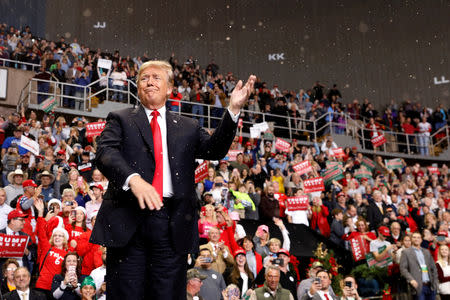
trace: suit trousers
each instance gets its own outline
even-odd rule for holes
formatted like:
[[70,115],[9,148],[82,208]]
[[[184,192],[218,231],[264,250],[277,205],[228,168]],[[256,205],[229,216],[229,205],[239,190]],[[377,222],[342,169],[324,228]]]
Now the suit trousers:
[[107,294],[108,300],[115,299],[130,299],[134,300],[147,299],[163,299],[167,300],[174,299],[186,299],[186,293],[187,254],[179,254],[174,251],[170,238],[170,231],[169,227],[170,219],[166,206],[164,206],[158,211],[148,211],[148,215],[140,225],[128,244],[122,248],[107,248],[107,272],[106,276],[107,286]]

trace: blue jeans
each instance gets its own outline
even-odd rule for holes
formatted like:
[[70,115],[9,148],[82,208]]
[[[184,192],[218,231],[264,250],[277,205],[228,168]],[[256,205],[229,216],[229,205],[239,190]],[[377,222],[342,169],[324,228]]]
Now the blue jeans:
[[[76,87],[74,86],[65,85],[64,88],[64,95],[71,96],[75,96]],[[64,107],[75,108],[75,100],[74,98],[70,98],[64,97],[63,100],[63,105]]]
[[436,291],[431,290],[430,286],[424,285],[423,286],[420,294],[416,295],[415,295],[414,299],[417,300],[435,300],[436,295]]
[[201,126],[202,128],[204,124],[204,118],[202,117],[204,112],[203,107],[204,106],[198,105],[193,105],[192,108],[192,114],[194,115],[193,118],[198,118],[200,127]]
[[175,112],[179,112],[180,110],[180,106],[176,105],[170,105],[169,108],[169,110]]
[[112,100],[117,100],[121,102],[123,101],[124,96],[122,91],[124,90],[124,86],[114,85],[113,84],[113,89],[116,90],[121,90],[119,91],[114,91],[114,94],[112,96]]
[[418,138],[419,150],[420,154],[423,155],[428,155],[429,153],[429,136],[419,135],[416,137]]
[[212,128],[216,128],[218,124],[218,123],[222,117],[223,113],[223,108],[213,107],[212,106],[211,115],[212,119],[211,120],[211,126]]

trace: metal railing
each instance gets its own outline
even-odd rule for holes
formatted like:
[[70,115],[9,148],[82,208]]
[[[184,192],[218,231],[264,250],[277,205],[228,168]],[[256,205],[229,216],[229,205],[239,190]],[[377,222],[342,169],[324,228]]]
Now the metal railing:
[[[409,134],[387,130],[378,130],[378,134],[384,135],[386,142],[380,147],[374,148],[371,140],[373,130],[366,128],[366,124],[360,120],[355,120],[345,113],[328,112],[316,117],[311,113],[308,119],[305,111],[300,111],[299,115],[294,117],[287,112],[285,116],[249,110],[242,110],[241,115],[243,119],[243,132],[248,135],[250,127],[259,122],[268,122],[271,135],[291,140],[295,138],[307,142],[320,141],[324,136],[331,134],[351,136],[360,146],[364,150],[377,152],[392,153],[402,152],[409,155],[420,153],[424,155],[439,155],[437,150],[446,148],[450,143],[450,131],[447,125],[434,132],[427,138],[425,144],[419,134]],[[82,113],[91,110],[94,98],[99,98],[106,103],[114,98],[129,105],[139,103],[138,97],[131,90],[137,91],[137,86],[133,81],[127,80],[123,90],[108,86],[99,87],[100,81],[106,78],[100,79],[85,86],[67,83],[37,79],[33,78],[22,90],[18,105],[18,109],[24,104],[37,103],[48,97],[53,96],[58,102],[60,107],[64,106],[68,100],[74,100],[76,105],[73,110]],[[202,126],[209,129],[214,128],[221,118],[226,108],[217,108],[212,105],[202,103],[169,99],[167,103],[168,109],[185,116],[198,119]],[[76,93],[72,94],[64,91],[76,89]],[[176,101],[178,105],[171,105]]]
[[41,66],[40,64],[36,64],[23,61],[7,59],[5,58],[0,58],[0,66],[18,69],[26,70],[30,70],[37,71],[39,70]]

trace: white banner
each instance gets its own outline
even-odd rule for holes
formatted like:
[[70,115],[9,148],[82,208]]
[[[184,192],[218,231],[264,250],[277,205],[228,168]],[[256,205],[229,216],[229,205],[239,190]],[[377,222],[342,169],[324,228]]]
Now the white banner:
[[39,155],[39,144],[35,141],[23,135],[21,137],[20,146],[28,150],[35,155]]
[[260,128],[255,128],[251,127],[250,130],[250,137],[253,138],[259,138],[261,133],[262,132],[258,129]]
[[99,57],[97,65],[98,69],[99,68],[109,69],[107,70],[111,69],[112,63],[112,61],[107,59],[100,59]]

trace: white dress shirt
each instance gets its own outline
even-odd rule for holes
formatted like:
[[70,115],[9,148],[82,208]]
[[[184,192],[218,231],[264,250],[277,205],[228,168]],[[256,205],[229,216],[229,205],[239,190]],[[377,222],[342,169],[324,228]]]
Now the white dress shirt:
[[21,291],[17,290],[18,296],[19,294],[19,299],[24,300],[29,300],[30,294],[30,290],[29,288],[25,291]]
[[[164,106],[157,110],[160,114],[157,119],[161,131],[163,154],[163,197],[173,197],[173,188],[170,170],[170,165],[168,157],[167,140],[166,112],[166,107]],[[139,175],[138,173],[134,173],[129,175],[123,186],[124,191],[129,189],[129,182],[132,176]],[[229,108],[228,111],[233,121],[236,123],[238,122],[240,113],[235,115]],[[143,107],[148,118],[149,124],[153,118],[151,115],[152,111],[144,106]]]

